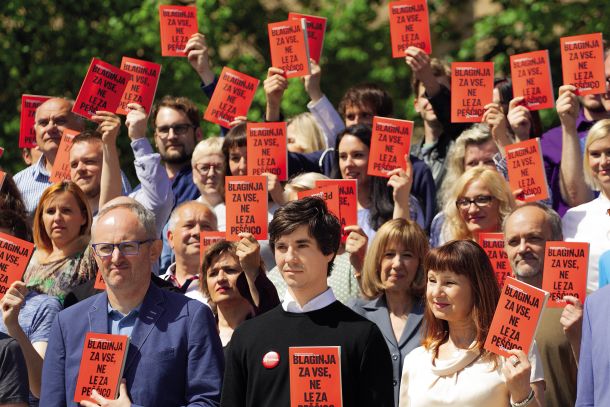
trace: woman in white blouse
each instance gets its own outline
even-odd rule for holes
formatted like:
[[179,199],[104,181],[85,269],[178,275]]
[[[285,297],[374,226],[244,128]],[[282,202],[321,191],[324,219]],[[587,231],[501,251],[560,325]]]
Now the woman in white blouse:
[[590,242],[589,265],[587,288],[589,292],[599,289],[599,271],[608,273],[608,260],[599,261],[602,254],[610,249],[610,123],[610,119],[605,119],[597,122],[590,130],[586,138],[583,165],[584,179],[589,186],[600,193],[596,199],[568,210],[562,220],[563,233],[566,241]]
[[412,351],[405,359],[401,382],[399,407],[410,407],[465,406],[471,407],[544,406],[544,381],[541,364],[536,362],[537,356],[529,357],[521,350],[511,350],[512,357],[506,359],[483,349],[500,293],[491,265],[484,251],[471,240],[456,240],[430,251],[423,262],[427,275],[426,300],[422,346]]

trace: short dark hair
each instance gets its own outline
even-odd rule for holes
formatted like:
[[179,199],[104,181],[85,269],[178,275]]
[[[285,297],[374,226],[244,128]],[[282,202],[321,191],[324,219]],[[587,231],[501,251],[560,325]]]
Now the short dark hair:
[[339,248],[341,236],[341,226],[339,220],[328,209],[325,202],[321,198],[315,197],[306,197],[296,201],[292,201],[281,207],[275,212],[273,220],[269,223],[269,243],[273,252],[275,252],[275,243],[282,236],[292,233],[299,227],[307,224],[309,235],[315,239],[321,252],[325,255],[333,254],[333,257],[328,264],[327,275],[331,273],[335,256]]
[[26,218],[21,213],[11,210],[4,210],[4,209],[0,211],[0,229],[4,229],[8,230],[10,235],[29,242],[32,242],[32,230]]
[[6,173],[4,181],[0,188],[0,212],[7,210],[11,210],[17,212],[27,218],[27,210],[22,195],[13,178],[10,173]]
[[350,106],[354,106],[362,108],[367,107],[371,109],[373,114],[379,116],[388,117],[393,115],[393,101],[391,96],[382,88],[378,85],[371,83],[365,83],[354,86],[348,89],[339,104],[338,109],[340,114],[344,119],[346,109]]
[[76,135],[72,141],[73,145],[78,143],[85,142],[97,142],[102,143],[102,135],[99,131],[95,130],[86,130]]
[[158,112],[161,108],[166,107],[185,113],[192,125],[197,128],[200,127],[200,111],[196,104],[187,97],[176,97],[169,95],[165,95],[159,102],[154,105],[150,116],[152,122],[152,126],[155,127],[155,123]]
[[230,150],[235,147],[243,147],[247,146],[246,122],[242,122],[235,126],[230,129],[225,136],[224,141],[222,147],[222,152],[224,156],[225,168],[225,175],[229,176],[233,175],[230,170],[229,162],[230,154]]

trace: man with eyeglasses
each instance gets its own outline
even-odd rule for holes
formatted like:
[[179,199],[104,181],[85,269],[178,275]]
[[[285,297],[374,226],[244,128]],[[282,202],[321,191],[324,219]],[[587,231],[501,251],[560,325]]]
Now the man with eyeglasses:
[[[581,302],[576,297],[566,297],[566,306],[562,308],[544,308],[536,335],[536,340],[544,370],[546,383],[545,396],[546,406],[553,407],[573,406],[576,400],[576,379],[580,349],[583,309]],[[516,279],[541,289],[543,279],[545,247],[547,241],[563,241],[561,218],[554,210],[539,202],[525,204],[516,209],[505,218],[503,227],[505,242],[505,251]]]
[[154,138],[157,149],[163,160],[164,166],[168,176],[171,181],[176,205],[195,199],[199,196],[199,192],[192,180],[192,169],[190,164],[193,151],[196,144],[202,137],[200,125],[200,112],[196,105],[189,99],[185,97],[164,96],[153,108],[151,115],[151,119],[154,126]]
[[85,334],[89,331],[126,335],[130,338],[119,398],[112,404],[94,391],[92,396],[96,403],[81,403],[85,406],[112,405],[169,406],[217,406],[219,402],[223,368],[223,356],[214,318],[208,307],[182,295],[161,290],[151,283],[152,264],[158,259],[162,243],[157,239],[154,216],[139,203],[124,203],[106,206],[100,212],[93,226],[91,243],[99,269],[107,286],[106,291],[79,303],[59,313],[53,324],[43,371],[41,405],[49,406],[72,405]]

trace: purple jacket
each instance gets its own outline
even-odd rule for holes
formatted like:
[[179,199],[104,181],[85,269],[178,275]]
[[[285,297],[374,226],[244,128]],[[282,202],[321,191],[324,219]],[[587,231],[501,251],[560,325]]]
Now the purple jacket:
[[[560,183],[560,165],[562,149],[562,134],[561,125],[549,130],[542,135],[541,144],[547,180],[552,193],[552,208],[558,212],[561,217],[571,207],[561,198]],[[581,109],[578,117],[576,123],[579,138],[582,142],[586,137],[590,128],[596,123],[593,121],[589,121],[585,118],[583,109]]]

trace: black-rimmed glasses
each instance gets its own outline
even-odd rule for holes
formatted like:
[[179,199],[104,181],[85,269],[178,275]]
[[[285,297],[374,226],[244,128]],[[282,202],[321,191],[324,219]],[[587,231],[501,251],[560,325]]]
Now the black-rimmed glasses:
[[180,136],[184,135],[191,129],[197,126],[185,123],[182,124],[178,124],[167,126],[160,126],[156,127],[156,131],[158,135],[162,138],[166,138],[169,134],[171,128],[176,136]]
[[480,195],[472,199],[466,198],[461,198],[456,201],[456,206],[460,209],[468,209],[474,203],[478,208],[485,207],[490,205],[494,198],[493,196],[487,195]]

